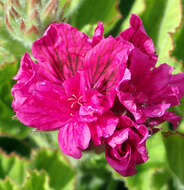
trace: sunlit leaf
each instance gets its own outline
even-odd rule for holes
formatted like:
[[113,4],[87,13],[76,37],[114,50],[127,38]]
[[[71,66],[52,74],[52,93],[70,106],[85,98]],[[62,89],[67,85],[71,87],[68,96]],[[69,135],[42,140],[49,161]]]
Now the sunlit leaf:
[[98,2],[95,0],[84,0],[80,1],[76,0],[73,0],[71,5],[71,9],[69,13],[68,13],[70,17],[71,15],[72,25],[78,28],[79,29],[83,28],[86,25],[91,25],[95,24],[99,21],[102,21],[104,24],[105,28],[105,32],[108,32],[115,24],[121,16],[117,8],[118,2],[120,1],[108,0],[110,1],[102,0],[98,1]]
[[164,143],[165,145],[167,158],[169,167],[173,173],[178,179],[180,183],[184,185],[184,164],[183,166],[184,154],[183,148],[184,146],[184,136],[183,134],[171,133],[171,134],[163,136]]
[[165,62],[175,67],[176,69],[175,73],[176,72],[180,71],[182,65],[175,60],[170,57],[171,51],[173,50],[174,46],[172,40],[171,33],[175,33],[176,32],[176,28],[179,27],[182,17],[182,9],[181,5],[180,0],[170,0],[172,1],[167,1],[167,4],[166,4],[164,13],[162,18],[160,27],[158,35],[158,53],[159,57],[158,64],[165,63]]
[[75,172],[74,170],[66,159],[64,155],[60,152],[43,149],[35,155],[35,159],[34,160],[31,164],[31,168],[34,169],[41,170],[45,170],[47,173],[49,177],[50,181],[50,186],[55,190],[66,190],[70,189],[70,190],[74,189],[75,181]]

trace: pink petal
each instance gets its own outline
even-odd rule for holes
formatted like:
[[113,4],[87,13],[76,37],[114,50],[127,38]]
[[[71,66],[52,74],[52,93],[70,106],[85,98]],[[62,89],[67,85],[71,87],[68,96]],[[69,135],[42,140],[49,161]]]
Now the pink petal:
[[87,124],[78,122],[72,122],[68,123],[59,130],[58,139],[59,146],[60,148],[64,153],[77,159],[79,159],[82,155],[81,151],[87,149],[91,138],[90,131]]
[[42,37],[38,40],[34,42],[32,49],[33,56],[38,60],[38,64],[46,70],[50,72],[57,79],[62,81],[74,75],[76,71],[80,69],[83,63],[83,59],[87,52],[91,49],[91,45],[89,41],[89,37],[84,34],[80,32],[75,28],[65,23],[60,24],[51,24],[46,31]]
[[[109,164],[119,173],[124,176],[131,176],[135,174],[136,172],[136,167],[135,169],[136,164],[144,163],[148,158],[145,145],[146,140],[148,136],[148,132],[147,128],[143,125],[138,126],[126,116],[122,116],[120,119],[117,130],[114,133],[107,141],[106,152],[106,158]],[[119,126],[120,125],[125,125],[121,127],[119,127]]]
[[77,96],[80,95],[80,88],[82,88],[80,85],[80,74],[78,73],[76,73],[75,76],[71,77],[72,78],[67,79],[63,82],[63,86],[67,95],[68,97],[69,95],[69,97],[73,95]]
[[[93,117],[93,121],[97,119],[97,115],[101,115],[112,107],[112,100],[111,96],[106,96],[100,93],[96,90],[90,89],[85,92],[83,100],[85,102],[80,108],[79,114],[84,120],[89,118],[90,115],[91,120]],[[91,122],[91,121],[92,120],[88,121]]]
[[169,107],[180,104],[179,99],[182,90],[179,91],[178,86],[173,83],[172,87],[172,74],[173,68],[167,64],[163,64],[156,68],[154,67],[155,61],[145,54],[140,51],[135,49],[132,53],[130,57],[130,63],[129,68],[125,72],[126,75],[123,77],[119,86],[117,89],[120,102],[132,113],[137,123],[141,123],[145,122],[146,117],[150,117],[152,118],[157,117],[161,117],[166,111]]
[[[106,155],[106,159],[109,164],[113,168],[119,173],[123,176],[127,176],[125,172],[127,170],[129,162],[130,162],[131,153],[129,153],[128,157],[124,159],[120,160],[117,160],[115,159],[110,155],[108,150],[106,150],[106,154],[104,155]],[[136,172],[135,170],[134,175]]]
[[139,50],[137,49],[136,49],[132,51],[132,54],[130,58],[130,63],[129,70],[130,70],[133,82],[134,83],[135,83],[137,88],[140,89],[144,87],[148,87],[148,83],[147,78],[148,78],[152,68],[154,68],[156,61],[150,58],[150,57]]
[[139,144],[145,143],[146,139],[148,138],[149,132],[146,126],[144,125],[136,125],[135,128],[136,128],[138,132],[141,137],[141,142],[140,140]]
[[17,103],[17,105],[13,105],[16,115],[20,121],[26,125],[36,128],[39,130],[53,130],[58,128],[62,126],[70,119],[70,106],[64,93],[61,87],[58,86],[48,82],[49,81],[45,81],[41,82],[36,82],[36,83],[29,86],[25,87],[20,90],[14,90],[15,96],[21,94],[29,92],[28,96],[24,95],[23,94],[21,98],[25,98],[25,100],[20,107]]
[[170,81],[172,76],[173,67],[170,66],[166,64],[161,64],[160,66],[152,70],[152,72],[150,72],[150,75],[149,84],[151,84],[150,88],[145,89],[147,92],[148,93],[151,95],[155,93],[157,90],[157,92],[161,90],[161,89],[166,87]]
[[131,26],[126,30],[120,33],[120,35],[116,38],[119,40],[123,39],[126,40],[127,40],[133,43],[135,47],[139,48],[142,51],[149,55],[151,55],[152,58],[156,60],[157,58],[154,54],[155,51],[153,42],[151,38],[147,35],[143,26],[142,21],[137,15],[133,14],[132,15],[130,19],[130,24]]
[[166,112],[162,117],[158,118],[154,118],[151,120],[150,121],[148,124],[150,124],[148,125],[152,127],[158,125],[159,125],[159,124],[164,122],[167,121],[171,123],[174,130],[177,129],[178,126],[180,121],[181,121],[182,117],[181,119],[181,116],[179,116],[172,112]]
[[12,89],[12,94],[14,97],[13,101],[12,106],[16,115],[20,121],[26,125],[36,128],[39,130],[52,130],[56,129],[60,127],[67,122],[70,118],[70,106],[68,102],[63,88],[60,84],[56,84],[48,80],[41,75],[38,65],[33,63],[30,58],[26,53],[21,62],[21,67],[16,77],[18,80],[17,84],[14,85]]
[[107,140],[107,144],[113,148],[117,146],[115,145],[118,145],[123,144],[127,139],[128,141],[129,136],[129,132],[130,132],[128,128],[127,129],[121,130],[115,132],[112,137],[111,137]]
[[111,112],[107,112],[99,118],[98,119],[97,121],[90,123],[89,124],[90,129],[92,137],[92,138],[94,145],[100,145],[102,142],[101,138],[107,138],[111,136],[114,132],[118,123],[118,118],[114,116],[113,115]]
[[[125,109],[129,109],[127,110],[131,112],[134,117],[137,123],[144,123],[146,118],[145,117],[145,116],[142,110],[140,109],[139,108],[136,103],[135,97],[130,93],[126,93],[125,91],[125,93],[120,91],[119,93],[118,91],[118,95],[119,101],[127,108]],[[120,84],[123,85],[123,84],[124,83]]]
[[144,109],[143,108],[144,114],[148,117],[161,117],[166,111],[170,106],[170,104],[162,103],[161,104],[150,106]]
[[172,76],[170,83],[171,85],[178,88],[179,92],[178,95],[180,99],[184,94],[184,73],[178,73],[180,74],[176,74]]
[[98,24],[95,30],[94,34],[92,38],[92,46],[94,46],[98,44],[103,38],[103,34],[104,30],[103,23],[102,22],[98,22]]
[[131,44],[125,41],[116,41],[113,37],[109,37],[105,39],[100,41],[95,47],[86,54],[84,63],[86,64],[84,66],[85,70],[87,83],[90,88],[93,88],[98,89],[99,92],[104,93],[111,93],[117,86],[124,73],[125,68],[125,64],[128,58],[128,56],[132,49],[133,48]]
[[32,60],[29,54],[26,52],[22,58],[21,60],[20,67],[17,74],[16,75],[13,79],[16,80],[21,80],[21,82],[26,83],[30,80],[35,73],[36,71],[36,66]]
[[119,120],[119,124],[118,127],[122,129],[124,128],[131,127],[136,125],[128,116],[124,115],[122,115]]

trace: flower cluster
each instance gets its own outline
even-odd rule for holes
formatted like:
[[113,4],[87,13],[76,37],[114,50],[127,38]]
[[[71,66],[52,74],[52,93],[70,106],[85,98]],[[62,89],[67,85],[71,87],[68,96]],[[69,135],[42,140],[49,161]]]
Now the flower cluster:
[[173,68],[165,63],[156,67],[157,58],[152,40],[145,32],[141,19],[137,15],[132,15],[130,21],[130,27],[115,38],[111,36],[104,38],[103,33],[103,24],[99,22],[91,39],[89,37],[68,24],[64,23],[59,24],[55,23],[50,25],[42,37],[33,43],[32,50],[33,57],[36,59],[36,65],[26,52],[21,61],[20,69],[14,78],[17,82],[12,89],[13,101],[12,106],[17,117],[24,124],[42,131],[54,130],[58,130],[58,143],[61,150],[66,154],[74,158],[79,159],[82,155],[82,151],[87,149],[92,144],[95,146],[103,146],[105,150],[108,163],[118,172],[124,176],[133,176],[136,172],[135,166],[145,162],[148,158],[146,150],[146,142],[147,138],[158,130],[157,125],[165,121],[169,121],[175,130],[180,120],[180,117],[171,112],[166,111],[171,107],[180,104],[180,100],[184,93],[184,73],[172,74]]

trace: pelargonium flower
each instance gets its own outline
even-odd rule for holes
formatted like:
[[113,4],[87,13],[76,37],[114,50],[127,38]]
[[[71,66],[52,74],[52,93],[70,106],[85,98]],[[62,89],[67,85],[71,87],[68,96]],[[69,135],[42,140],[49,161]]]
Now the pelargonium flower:
[[28,53],[23,56],[20,68],[14,79],[17,81],[12,90],[12,94],[14,98],[12,105],[17,117],[21,122],[38,130],[59,130],[58,137],[59,146],[64,153],[76,158],[81,158],[81,150],[87,149],[90,141],[91,137],[95,144],[101,144],[101,138],[106,138],[112,135],[118,122],[118,118],[110,111],[116,94],[116,89],[124,73],[128,56],[133,48],[132,44],[124,40],[118,41],[111,36],[103,40],[103,28],[100,22],[92,39],[71,26],[63,23],[61,24],[51,24],[42,37],[33,43],[32,51],[33,55],[36,60],[36,65],[32,60]]
[[158,125],[160,123],[164,121],[170,121],[173,125],[174,128],[176,128],[181,118],[173,113],[171,112],[167,112],[167,109],[173,106],[180,104],[180,100],[184,93],[184,86],[180,84],[184,83],[184,74],[182,73],[172,75],[173,68],[166,64],[161,64],[160,66],[156,67],[157,56],[154,55],[154,46],[151,39],[146,33],[139,17],[133,14],[130,21],[131,27],[123,32],[116,38],[119,40],[127,40],[132,43],[135,47],[128,59],[127,68],[120,84],[118,88],[118,96],[121,103],[125,106],[128,111],[132,113],[137,123],[146,123],[150,126]]
[[106,154],[106,158],[109,164],[119,173],[124,176],[131,176],[135,174],[136,172],[135,166],[138,164],[145,163],[143,162],[147,161],[148,157],[146,150],[146,145],[145,143],[149,133],[147,128],[143,125],[138,125],[129,118],[129,117],[122,115],[120,118],[117,128],[113,135],[107,139]]
[[136,173],[135,165],[143,163],[148,159],[146,148],[146,141],[148,136],[149,130],[155,131],[154,126],[166,121],[172,122],[174,128],[176,128],[181,118],[173,113],[168,111],[168,108],[179,104],[181,98],[184,94],[184,73],[172,74],[173,68],[165,63],[156,67],[157,58],[152,40],[146,33],[141,20],[138,16],[132,15],[129,28],[121,33],[118,37],[114,38],[110,36],[106,38],[103,37],[103,24],[99,22],[92,38],[89,37],[75,28],[66,23],[56,24],[51,24],[41,38],[33,43],[32,52],[35,62],[31,58],[27,52],[21,60],[20,68],[17,74],[14,78],[17,82],[12,89],[13,101],[12,106],[17,117],[24,124],[42,131],[53,130],[58,130],[58,143],[61,150],[66,154],[79,159],[82,155],[82,150],[86,150],[90,144],[97,146],[102,145],[105,149],[107,162],[118,172],[124,176],[130,176]]

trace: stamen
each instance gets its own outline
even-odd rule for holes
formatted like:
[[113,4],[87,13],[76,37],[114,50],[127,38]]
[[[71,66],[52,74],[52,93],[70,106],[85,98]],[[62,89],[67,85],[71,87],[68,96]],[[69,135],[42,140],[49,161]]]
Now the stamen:
[[[71,109],[73,109],[75,104],[80,105],[78,106],[82,106],[82,104],[81,100],[83,97],[84,96],[80,96],[79,98],[74,94],[72,94],[72,96],[68,98],[68,101],[71,101],[71,107],[70,105]],[[70,113],[70,115],[71,115],[71,114]],[[72,115],[73,115],[73,114],[72,113]]]

